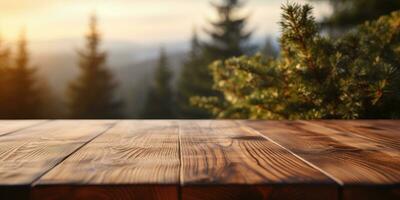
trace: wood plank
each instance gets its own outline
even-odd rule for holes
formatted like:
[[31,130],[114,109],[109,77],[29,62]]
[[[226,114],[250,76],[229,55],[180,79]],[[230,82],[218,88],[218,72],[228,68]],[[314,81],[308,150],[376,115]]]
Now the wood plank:
[[338,131],[342,133],[350,133],[353,137],[360,138],[367,144],[366,148],[372,148],[396,157],[400,156],[400,120],[325,120],[321,121],[313,121],[312,123]]
[[[301,121],[306,130],[329,137],[352,149],[349,150],[359,152],[363,154],[361,158],[362,162],[357,165],[363,167],[363,175],[367,177],[370,181],[366,180],[361,181],[361,184],[365,185],[370,183],[376,185],[391,185],[400,183],[400,151],[388,148],[380,142],[378,143],[367,137],[363,137],[348,130],[339,128],[340,127],[346,127],[346,123],[342,122],[336,123],[336,129],[333,129],[317,122]],[[353,183],[355,181],[345,181],[344,183],[348,185]],[[362,169],[358,169],[359,172]]]
[[[84,144],[109,128],[114,123],[111,121],[73,121],[61,120],[59,121],[54,121],[18,131],[14,133],[0,137],[0,195],[1,199],[17,199],[6,193],[12,188],[29,186],[34,181]],[[20,193],[26,192],[21,189]]]
[[17,131],[26,128],[46,122],[46,120],[0,120],[0,136],[9,134]]
[[[252,130],[233,121],[184,121],[180,122],[181,130],[181,166],[182,197],[183,200],[206,199],[242,199],[247,196],[247,199],[287,199],[293,197],[293,191],[299,199],[316,199],[321,197],[319,191],[323,191],[328,199],[337,199],[337,192],[336,183],[319,171],[313,168],[286,150],[280,147]],[[313,186],[313,193],[301,186],[309,186]],[[297,187],[291,187],[292,193],[285,192],[289,187],[294,185]]]
[[[124,186],[128,185],[133,191],[127,193],[136,193],[132,197],[127,199],[138,199],[152,190],[158,190],[164,188],[164,191],[170,189],[165,193],[172,194],[167,198],[174,199],[178,198],[177,192],[179,184],[180,163],[179,154],[179,128],[177,122],[171,121],[122,121],[114,127],[82,148],[45,175],[35,184],[34,195],[40,199],[52,199],[46,197],[43,187],[49,187],[59,191],[67,186],[106,185],[110,185],[117,190],[122,189],[117,186]],[[97,192],[89,192],[81,197],[80,187],[74,187],[73,194],[76,194],[78,199],[85,197],[91,199],[104,199],[97,196]],[[71,193],[64,190],[56,195],[60,199],[68,199]],[[137,189],[144,185],[149,186],[141,190]],[[112,189],[102,191],[113,193]],[[105,194],[105,200],[109,195]],[[150,199],[158,199],[155,196]]]
[[[380,185],[388,188],[397,187],[400,180],[400,157],[390,155],[382,150],[380,146],[366,139],[347,131],[345,132],[331,129],[331,128],[319,125],[318,123],[301,121],[245,121],[243,123],[253,128],[269,138],[283,146],[317,167],[323,170],[332,177],[343,185],[344,189],[343,194],[347,194],[352,193],[352,188],[361,187],[376,186]],[[382,195],[393,190],[379,190]],[[351,197],[357,199],[362,199],[362,197],[356,198],[357,195]],[[342,126],[338,122],[335,126]]]

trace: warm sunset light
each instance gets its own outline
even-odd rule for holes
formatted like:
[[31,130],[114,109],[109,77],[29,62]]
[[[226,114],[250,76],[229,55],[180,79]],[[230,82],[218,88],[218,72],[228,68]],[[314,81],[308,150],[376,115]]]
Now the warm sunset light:
[[357,0],[342,1],[324,0],[94,0],[0,0],[0,118],[156,118],[247,118],[254,119],[395,118],[400,116],[397,110],[397,60],[396,33],[397,16],[391,13],[399,9],[399,1],[385,0],[367,0],[364,4]]
[[[80,38],[81,34],[85,31],[86,25],[85,20],[90,13],[96,12],[101,20],[101,27],[107,40],[125,40],[143,43],[152,42],[164,42],[181,40],[184,37],[189,37],[193,27],[202,27],[207,24],[208,20],[214,18],[215,14],[209,7],[210,0],[115,0],[111,1],[105,0],[37,0],[33,1],[29,0],[16,0],[12,1],[4,0],[0,0],[0,29],[5,38],[14,40],[21,26],[26,26],[29,32],[29,38],[34,41],[53,40],[69,38]],[[253,0],[248,2],[244,13],[250,13],[250,24],[249,28],[255,28],[258,24],[263,23],[263,27],[257,27],[256,32],[258,36],[263,37],[267,34],[277,35],[279,28],[277,23],[281,14],[279,9],[283,0],[272,0],[268,1],[260,0]],[[327,12],[328,8],[322,5],[318,7],[317,12]]]
[[0,0],[0,200],[363,200],[400,200],[400,84],[400,0]]

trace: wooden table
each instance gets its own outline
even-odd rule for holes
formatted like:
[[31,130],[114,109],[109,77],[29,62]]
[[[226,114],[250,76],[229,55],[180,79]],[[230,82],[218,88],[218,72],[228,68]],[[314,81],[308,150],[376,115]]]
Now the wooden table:
[[39,121],[30,120],[26,121],[0,121],[0,200],[28,199],[39,200],[61,199],[128,200],[250,200],[273,199],[322,199],[326,200],[369,199],[400,199],[400,121],[277,121],[157,120],[153,121],[145,120],[45,120]]

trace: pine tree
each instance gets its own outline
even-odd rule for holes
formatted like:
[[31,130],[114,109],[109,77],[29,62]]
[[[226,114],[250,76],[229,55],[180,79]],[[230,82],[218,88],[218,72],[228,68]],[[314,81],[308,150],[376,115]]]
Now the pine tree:
[[6,112],[7,118],[21,119],[30,118],[36,118],[40,117],[40,111],[42,104],[41,92],[38,88],[38,83],[35,79],[36,68],[29,66],[29,54],[27,48],[27,42],[24,30],[18,42],[17,46],[17,50],[15,60],[15,64],[10,69],[9,73],[9,78],[7,86],[7,90],[8,90],[6,99],[7,103],[8,111]]
[[212,40],[205,44],[206,55],[210,62],[219,59],[223,60],[235,56],[240,56],[244,54],[248,51],[250,47],[248,41],[252,33],[245,31],[246,21],[247,23],[247,17],[242,17],[238,15],[239,11],[242,6],[242,2],[238,0],[223,0],[220,4],[214,3],[212,5],[217,11],[218,17],[217,21],[211,22],[212,30],[206,30],[211,39]]
[[97,26],[97,19],[94,14],[90,19],[89,32],[86,38],[86,48],[78,52],[80,63],[79,61],[80,72],[79,77],[69,85],[68,92],[70,113],[72,118],[98,119],[105,118],[116,118],[121,117],[120,110],[121,102],[115,98],[114,94],[117,84],[113,79],[113,75],[106,65],[106,52],[100,50],[100,35]]
[[189,53],[187,58],[183,64],[182,70],[178,82],[178,94],[179,116],[181,118],[207,118],[211,117],[210,113],[202,109],[196,108],[190,104],[190,97],[199,95],[202,96],[207,96],[211,95],[216,92],[211,91],[212,85],[212,78],[209,71],[207,67],[207,61],[203,57],[203,47],[195,30],[191,42],[191,49]]
[[158,65],[155,72],[155,80],[148,93],[146,103],[143,111],[142,118],[153,119],[167,119],[175,117],[173,92],[171,86],[172,73],[169,68],[168,59],[165,50],[161,47]]
[[9,85],[8,83],[10,68],[10,53],[9,48],[5,46],[3,41],[1,37],[0,39],[0,118],[7,118],[8,111],[7,109],[9,108],[7,99],[8,95],[8,90],[7,86]]
[[222,59],[226,59],[233,56],[239,56],[244,54],[252,49],[248,43],[251,33],[244,30],[248,18],[239,16],[239,11],[243,4],[237,0],[224,0],[220,3],[213,3],[212,6],[216,9],[218,16],[217,20],[211,23],[211,28],[205,31],[211,39],[207,42],[200,42],[196,34],[193,36],[192,43],[192,49],[188,59],[184,64],[178,88],[179,97],[179,104],[182,105],[180,109],[180,117],[187,118],[208,118],[211,116],[209,112],[194,107],[191,102],[191,98],[195,96],[211,96],[218,95],[218,92],[212,88],[212,77],[207,65],[211,64],[214,60]]
[[215,62],[211,67],[213,73],[214,87],[222,93],[223,97],[204,97],[195,99],[198,106],[208,109],[214,113],[217,118],[285,119],[380,118],[400,118],[400,11],[382,17],[375,21],[366,23],[337,39],[327,38],[320,35],[318,27],[311,13],[312,9],[309,5],[288,4],[283,7],[282,19],[281,54],[277,59],[266,59],[259,55],[249,57],[243,56]]

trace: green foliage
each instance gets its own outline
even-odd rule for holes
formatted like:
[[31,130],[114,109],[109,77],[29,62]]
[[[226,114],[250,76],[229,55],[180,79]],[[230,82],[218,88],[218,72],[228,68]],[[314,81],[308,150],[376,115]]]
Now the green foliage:
[[178,102],[180,106],[179,111],[179,117],[186,118],[209,118],[211,114],[195,107],[190,102],[190,98],[193,96],[210,96],[219,95],[219,93],[212,89],[212,78],[209,69],[206,67],[215,60],[229,58],[233,56],[238,56],[248,52],[250,48],[248,41],[252,32],[245,31],[245,26],[247,21],[247,17],[240,17],[239,12],[243,4],[237,0],[224,0],[221,2],[212,4],[216,11],[218,17],[216,21],[211,22],[211,26],[206,31],[207,35],[209,36],[210,40],[206,42],[200,42],[195,33],[193,37],[191,51],[188,58],[185,62],[178,83]]
[[165,50],[161,48],[159,60],[157,68],[155,72],[155,78],[154,83],[150,89],[148,93],[146,104],[142,116],[143,118],[152,119],[167,119],[175,117],[174,108],[174,101],[173,97],[174,95],[172,91],[171,86],[172,72],[170,71],[167,56]]
[[311,14],[312,8],[307,5],[289,4],[282,7],[283,11],[281,24],[282,28],[281,47],[281,56],[277,59],[267,59],[259,55],[250,57],[243,56],[215,62],[210,66],[213,76],[215,89],[223,93],[223,97],[197,97],[192,100],[198,106],[210,110],[219,118],[281,119],[320,119],[343,118],[347,119],[356,118],[400,118],[400,12],[394,12],[389,16],[385,16],[374,22],[368,22],[360,26],[355,30],[337,39],[331,39],[322,37],[314,19]]
[[103,118],[116,118],[121,117],[120,108],[121,102],[115,99],[113,95],[115,89],[117,85],[110,70],[105,66],[107,54],[99,49],[100,41],[100,35],[97,29],[97,21],[95,16],[92,16],[90,22],[90,28],[89,33],[86,37],[86,49],[78,52],[80,60],[79,64],[80,70],[79,77],[69,85],[68,92],[70,113],[72,118],[83,118],[87,119],[92,118],[92,119]]
[[17,50],[15,58],[15,63],[11,64],[8,51],[4,52],[2,57],[2,69],[4,74],[3,83],[4,84],[2,90],[4,99],[2,103],[3,110],[2,117],[7,118],[15,119],[36,118],[40,118],[40,111],[42,107],[42,91],[40,91],[35,75],[36,68],[29,66],[29,54],[27,48],[27,42],[24,34],[22,34],[17,45]]
[[218,17],[218,21],[211,22],[212,30],[206,30],[211,39],[210,42],[205,44],[206,56],[212,61],[219,59],[226,59],[235,56],[239,56],[245,54],[249,47],[247,43],[252,33],[245,31],[246,21],[247,23],[247,17],[240,17],[238,13],[243,4],[238,0],[223,0],[221,4],[213,3],[212,5],[217,11]]
[[400,1],[396,0],[311,0],[314,1],[327,1],[331,6],[333,10],[331,16],[327,17],[323,20],[322,25],[328,28],[333,29],[347,29],[355,26],[369,20],[374,20],[378,19],[381,15],[386,15],[392,12],[400,9]]
[[177,89],[178,89],[177,97],[179,108],[179,118],[210,118],[210,113],[202,109],[197,108],[192,106],[189,101],[190,97],[198,95],[205,96],[209,96],[215,94],[215,92],[211,90],[212,86],[212,78],[209,71],[207,61],[203,57],[203,47],[200,42],[196,33],[194,33],[191,43],[191,49],[189,53],[187,58],[183,64],[178,83]]

